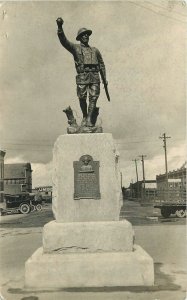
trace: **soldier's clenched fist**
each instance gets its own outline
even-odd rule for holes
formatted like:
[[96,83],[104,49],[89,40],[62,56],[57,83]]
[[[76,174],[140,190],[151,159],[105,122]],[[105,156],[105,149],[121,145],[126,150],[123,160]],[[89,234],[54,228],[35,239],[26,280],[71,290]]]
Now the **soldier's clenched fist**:
[[64,22],[62,18],[60,17],[58,18],[57,18],[56,22],[59,29],[61,29]]

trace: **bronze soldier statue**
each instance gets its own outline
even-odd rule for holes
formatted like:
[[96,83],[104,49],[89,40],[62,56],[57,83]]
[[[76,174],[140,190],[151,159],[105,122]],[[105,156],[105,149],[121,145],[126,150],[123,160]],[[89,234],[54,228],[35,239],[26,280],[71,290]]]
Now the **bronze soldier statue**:
[[[64,22],[61,17],[56,20],[58,28],[57,33],[62,46],[72,54],[74,58],[75,66],[77,73],[76,77],[77,91],[77,96],[78,96],[83,117],[81,125],[90,127],[94,126],[92,119],[94,111],[96,108],[96,102],[99,97],[100,93],[100,80],[99,71],[102,75],[102,79],[107,85],[105,66],[101,55],[98,49],[94,47],[89,46],[89,37],[92,33],[92,31],[88,29],[84,28],[79,29],[76,39],[78,41],[80,41],[80,44],[75,44],[71,42],[67,39],[63,30],[62,26]],[[87,110],[87,92],[89,95],[89,104]]]

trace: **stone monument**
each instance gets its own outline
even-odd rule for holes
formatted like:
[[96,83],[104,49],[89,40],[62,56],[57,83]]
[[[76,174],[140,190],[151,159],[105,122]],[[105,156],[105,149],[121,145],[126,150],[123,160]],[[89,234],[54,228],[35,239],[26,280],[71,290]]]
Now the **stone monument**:
[[134,232],[131,223],[125,220],[119,220],[119,216],[122,200],[120,185],[119,157],[113,141],[112,135],[107,133],[92,133],[88,134],[60,135],[55,144],[53,152],[53,211],[55,219],[44,226],[43,233],[43,247],[38,249],[26,262],[25,281],[26,287],[48,288],[81,287],[124,286],[149,286],[154,284],[154,271],[152,258],[139,246],[134,244]]
[[[70,127],[67,134],[59,136],[54,146],[53,153],[53,194],[52,207],[55,220],[46,224],[43,229],[43,245],[27,261],[25,265],[25,286],[29,288],[50,289],[58,288],[85,287],[140,286],[150,286],[154,284],[154,267],[152,258],[139,246],[134,243],[134,233],[131,223],[126,220],[119,220],[120,209],[122,205],[122,196],[120,184],[119,156],[113,140],[112,134],[99,131],[92,130],[95,125],[93,121],[93,115],[84,122],[84,114],[81,126],[78,126],[69,106],[65,111]],[[80,32],[76,38],[80,39]],[[91,31],[86,30],[89,35]]]

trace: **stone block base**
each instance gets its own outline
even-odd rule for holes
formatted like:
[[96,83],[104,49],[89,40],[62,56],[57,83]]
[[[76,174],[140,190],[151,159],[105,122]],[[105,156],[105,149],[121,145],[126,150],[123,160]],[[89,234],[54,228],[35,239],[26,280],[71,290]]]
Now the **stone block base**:
[[112,252],[119,251],[121,252],[128,251],[128,252],[133,250],[134,231],[132,227],[131,223],[126,220],[121,221],[101,222],[81,222],[63,223],[59,223],[55,221],[52,221],[46,224],[43,229],[43,248],[45,253],[49,253],[54,251],[59,254],[66,253],[74,252],[78,253],[89,252]]
[[110,287],[115,286],[150,286],[154,284],[154,273],[153,260],[141,247],[136,245],[133,252],[128,252],[83,253],[81,253],[50,254],[43,253],[43,249],[39,248],[27,261],[25,267],[25,287],[30,288],[36,288],[40,289],[45,288],[51,289],[58,288],[83,287],[102,287],[106,286]]
[[[122,203],[122,195],[120,183],[121,178],[119,164],[119,155],[113,139],[112,134],[104,133],[84,133],[82,134],[69,134],[59,136],[54,145],[53,154],[53,170],[52,174],[53,188],[53,193],[52,208],[54,216],[57,222],[62,223],[76,222],[119,221],[119,216]],[[91,160],[89,167],[91,167],[92,172],[82,172],[81,168],[83,164],[81,157],[88,154]]]

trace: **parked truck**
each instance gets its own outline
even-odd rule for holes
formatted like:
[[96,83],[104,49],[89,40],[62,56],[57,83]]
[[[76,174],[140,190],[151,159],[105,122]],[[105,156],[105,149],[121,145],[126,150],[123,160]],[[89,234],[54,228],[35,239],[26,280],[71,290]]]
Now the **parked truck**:
[[154,207],[159,209],[161,210],[161,214],[164,218],[168,218],[171,214],[175,214],[177,217],[182,218],[186,216],[186,162],[184,162],[184,163],[181,167],[181,168],[168,172],[168,179],[166,175],[167,174],[161,174],[156,176],[157,190],[157,199],[155,199]]
[[184,190],[178,191],[172,190],[166,191],[168,190],[165,190],[160,193],[158,193],[158,198],[155,200],[154,205],[155,208],[159,208],[161,210],[161,214],[164,218],[168,218],[171,214],[175,214],[176,216],[180,218],[184,218],[186,215],[186,191]]

